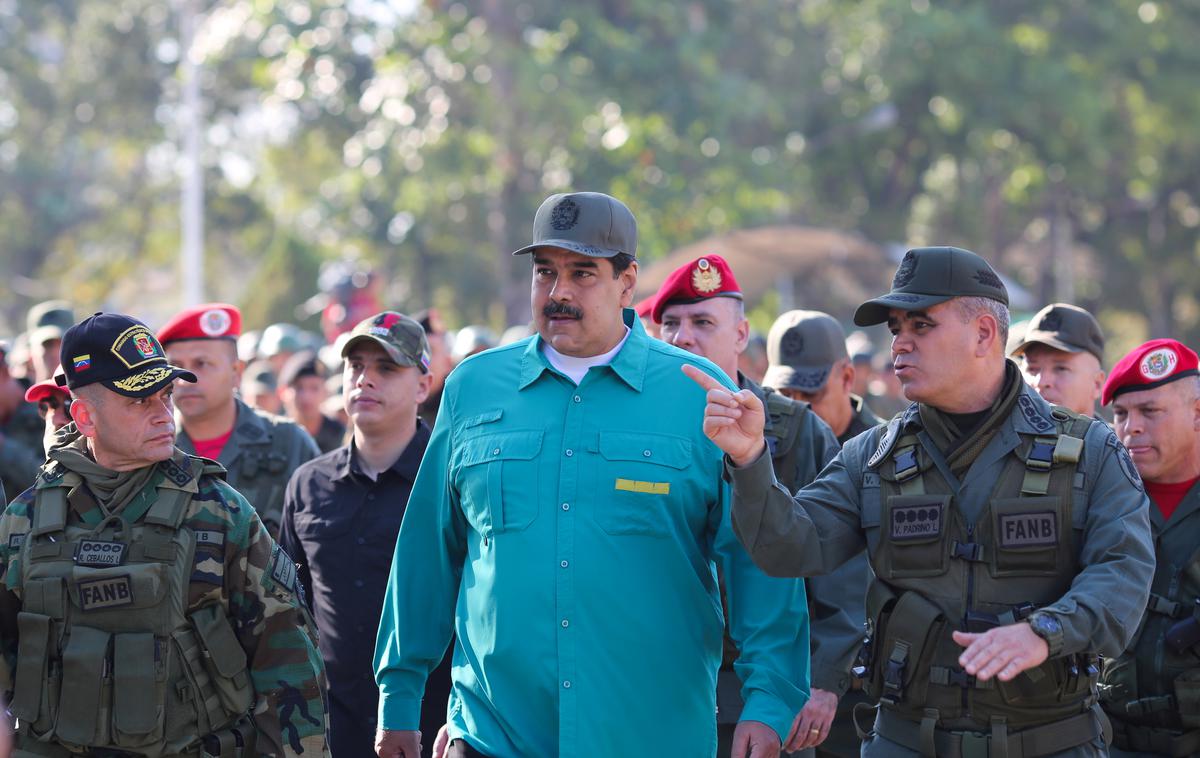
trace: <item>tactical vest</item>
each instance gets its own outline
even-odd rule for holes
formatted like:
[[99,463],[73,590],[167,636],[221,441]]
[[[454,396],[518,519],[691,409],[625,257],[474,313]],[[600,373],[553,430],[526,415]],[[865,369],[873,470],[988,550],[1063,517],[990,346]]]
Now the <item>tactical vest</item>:
[[[159,488],[157,500],[137,523],[127,524],[115,514],[94,527],[68,521],[68,492],[82,480],[71,472],[51,485],[39,484],[30,529],[20,550],[23,610],[18,615],[19,643],[12,711],[20,720],[18,744],[25,751],[54,756],[53,743],[75,752],[108,749],[150,756],[209,752],[222,755],[232,743],[231,727],[250,712],[254,692],[247,668],[247,658],[223,609],[215,603],[188,610],[188,592],[199,534],[182,524],[197,480],[224,470],[189,457],[191,479],[181,489]],[[251,732],[237,732],[236,740],[252,752]]]
[[276,425],[272,425],[269,440],[239,440],[240,448],[236,465],[229,471],[229,481],[254,507],[274,538],[278,538],[281,519],[284,491],[292,472],[289,468],[289,436]]
[[1131,752],[1146,752],[1167,755],[1194,755],[1200,752],[1200,549],[1191,550],[1191,555],[1164,553],[1162,541],[1170,536],[1175,547],[1181,546],[1187,535],[1158,535],[1157,566],[1145,617],[1125,653],[1105,664],[1100,691],[1101,703],[1114,722],[1114,745]]
[[[1052,431],[1045,435],[1021,435],[1020,445],[1008,456],[985,509],[974,523],[966,523],[945,476],[917,437],[909,433],[890,444],[885,440],[868,465],[879,475],[879,543],[870,556],[875,575],[866,600],[871,637],[869,690],[889,718],[921,723],[921,733],[947,728],[945,722],[974,722],[972,729],[1024,729],[1079,715],[1092,706],[1099,659],[1089,656],[1059,656],[1004,683],[997,678],[981,683],[957,665],[963,648],[952,640],[952,631],[984,632],[996,626],[1014,623],[1065,594],[1077,574],[1081,536],[1073,527],[1073,488],[1090,420],[1055,407]],[[884,434],[897,435],[900,421],[898,416]]]

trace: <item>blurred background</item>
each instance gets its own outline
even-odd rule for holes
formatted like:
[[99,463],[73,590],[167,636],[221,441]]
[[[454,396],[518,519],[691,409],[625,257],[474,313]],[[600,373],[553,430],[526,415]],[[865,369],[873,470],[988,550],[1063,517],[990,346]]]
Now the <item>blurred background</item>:
[[154,326],[185,305],[204,300],[232,301],[243,310],[248,329],[288,321],[315,332],[365,302],[412,312],[433,306],[450,329],[477,323],[499,332],[528,320],[528,262],[506,254],[528,240],[534,210],[547,194],[572,188],[610,192],[626,201],[639,220],[645,295],[670,262],[706,252],[726,254],[744,282],[758,330],[788,307],[819,308],[848,321],[853,305],[886,285],[905,246],[954,243],[982,253],[1009,279],[1016,311],[1028,314],[1053,299],[1075,302],[1097,313],[1109,337],[1110,360],[1148,336],[1200,339],[1200,89],[1200,4],[1138,1],[726,0],[476,0],[0,0],[0,335],[19,333],[32,302],[65,297],[80,315],[103,308],[136,313]]

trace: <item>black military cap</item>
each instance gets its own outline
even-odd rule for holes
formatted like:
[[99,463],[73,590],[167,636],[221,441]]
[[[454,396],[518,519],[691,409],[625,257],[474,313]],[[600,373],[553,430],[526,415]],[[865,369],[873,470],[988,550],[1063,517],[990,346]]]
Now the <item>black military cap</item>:
[[856,311],[854,321],[859,326],[868,326],[886,322],[891,309],[910,311],[924,310],[956,297],[985,297],[1009,305],[1008,292],[999,276],[983,258],[972,252],[957,247],[928,247],[908,250],[894,276],[891,292],[863,303]]
[[178,378],[193,383],[198,380],[193,373],[170,364],[160,343],[144,323],[126,315],[113,313],[96,313],[69,328],[63,337],[61,349],[61,361],[64,374],[55,378],[57,383],[72,390],[95,383],[100,383],[113,392],[128,397],[145,397],[156,393]]
[[1032,344],[1043,344],[1052,348],[1070,353],[1089,352],[1103,363],[1105,340],[1099,324],[1093,315],[1081,307],[1063,303],[1057,303],[1047,306],[1037,313],[1029,323],[1022,342],[1012,351],[1012,356],[1022,355]]

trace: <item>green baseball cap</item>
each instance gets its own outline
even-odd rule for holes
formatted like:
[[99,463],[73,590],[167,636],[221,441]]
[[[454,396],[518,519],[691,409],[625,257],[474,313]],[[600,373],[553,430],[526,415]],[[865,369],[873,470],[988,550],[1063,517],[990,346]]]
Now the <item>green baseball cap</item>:
[[763,385],[779,389],[794,389],[809,393],[817,392],[826,384],[835,363],[848,357],[843,329],[834,318],[822,312],[796,310],[783,313],[772,325],[767,338],[768,367],[763,378]]
[[1055,303],[1045,307],[1037,313],[1029,323],[1022,341],[1010,352],[1014,356],[1021,356],[1032,344],[1042,344],[1058,350],[1072,353],[1089,352],[1102,362],[1106,340],[1098,322],[1092,314],[1080,307],[1063,303]]
[[543,202],[535,214],[532,243],[514,252],[513,256],[530,253],[541,247],[559,247],[594,258],[610,258],[622,253],[636,257],[637,237],[637,225],[633,214],[623,202],[605,194],[590,191],[552,195]]
[[854,321],[857,326],[869,326],[886,322],[891,309],[911,311],[926,309],[956,297],[985,297],[1009,305],[1007,290],[995,270],[979,255],[964,249],[953,247],[927,247],[912,249],[906,252],[894,276],[891,292],[863,303],[855,312]]
[[69,302],[62,300],[51,300],[37,303],[28,311],[26,324],[29,335],[29,344],[34,345],[41,345],[50,340],[56,339],[61,340],[65,333],[76,321],[73,310]]
[[355,345],[365,341],[370,341],[382,347],[393,361],[401,366],[419,368],[422,373],[428,373],[431,360],[429,346],[424,330],[419,322],[397,312],[385,311],[362,321],[353,328],[341,351],[341,358],[346,358]]

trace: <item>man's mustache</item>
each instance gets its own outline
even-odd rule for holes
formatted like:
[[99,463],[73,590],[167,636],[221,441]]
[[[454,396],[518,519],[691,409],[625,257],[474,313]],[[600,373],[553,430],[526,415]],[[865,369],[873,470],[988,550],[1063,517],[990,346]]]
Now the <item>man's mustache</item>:
[[545,317],[566,316],[577,319],[581,319],[583,314],[581,310],[566,303],[551,301],[544,306],[542,312]]

